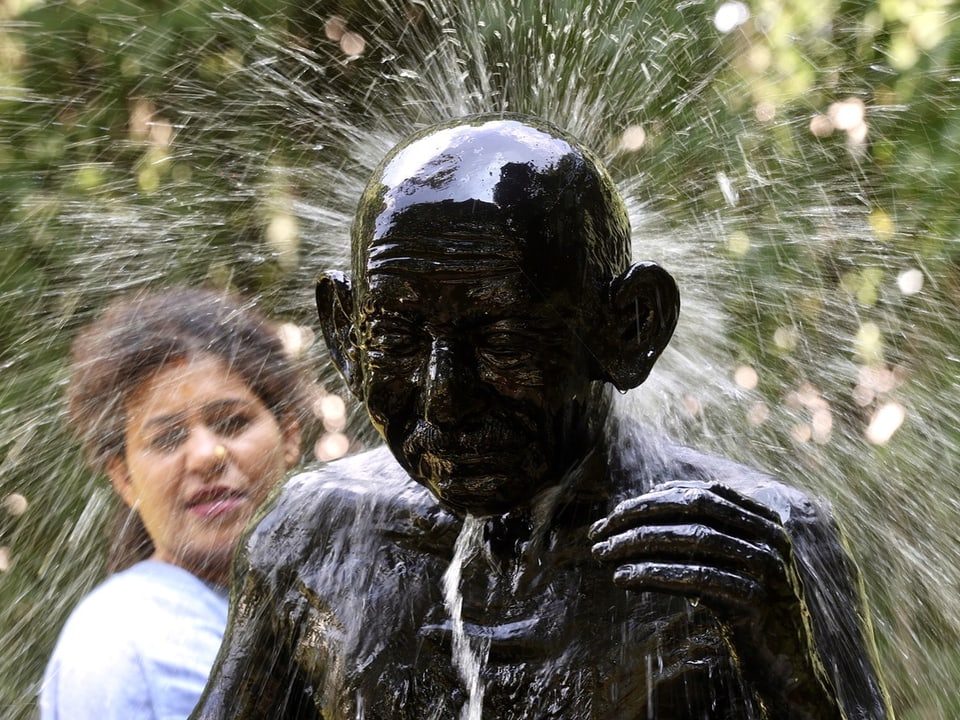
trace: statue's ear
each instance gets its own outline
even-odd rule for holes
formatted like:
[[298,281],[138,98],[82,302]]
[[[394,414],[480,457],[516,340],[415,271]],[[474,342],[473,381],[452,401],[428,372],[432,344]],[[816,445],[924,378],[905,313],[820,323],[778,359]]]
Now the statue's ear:
[[351,392],[359,398],[361,385],[361,370],[357,361],[358,349],[356,343],[356,334],[353,322],[353,297],[350,279],[344,274],[336,271],[328,271],[319,276],[316,287],[316,300],[321,330],[333,362],[344,378]]
[[602,349],[601,361],[603,378],[622,391],[638,386],[647,378],[655,362],[667,345],[673,333],[678,318],[680,303],[678,290],[675,281],[665,270],[653,263],[637,263],[613,280],[609,285],[606,304],[607,322],[601,324],[604,337],[598,338],[595,346]]

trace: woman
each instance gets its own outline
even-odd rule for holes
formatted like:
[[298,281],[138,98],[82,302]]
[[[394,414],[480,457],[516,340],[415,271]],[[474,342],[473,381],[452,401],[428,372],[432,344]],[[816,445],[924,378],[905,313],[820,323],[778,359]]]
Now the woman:
[[114,574],[79,603],[66,623],[45,674],[40,703],[42,720],[170,720],[186,718],[199,698],[226,626],[229,568],[240,533],[277,480],[299,460],[305,389],[299,373],[271,324],[234,300],[212,291],[180,289],[119,300],[79,335],[73,346],[68,398],[68,419],[84,445],[92,468],[106,473],[125,507],[108,564]]

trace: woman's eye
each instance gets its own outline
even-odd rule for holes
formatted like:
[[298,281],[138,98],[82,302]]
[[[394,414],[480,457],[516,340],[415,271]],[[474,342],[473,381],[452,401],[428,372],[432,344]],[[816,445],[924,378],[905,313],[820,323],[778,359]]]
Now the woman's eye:
[[177,426],[162,431],[151,437],[148,445],[153,449],[161,451],[170,451],[179,447],[186,439],[188,430],[184,427]]
[[212,430],[218,434],[226,436],[234,436],[239,434],[245,430],[251,422],[251,418],[246,413],[233,413],[214,419],[211,424]]

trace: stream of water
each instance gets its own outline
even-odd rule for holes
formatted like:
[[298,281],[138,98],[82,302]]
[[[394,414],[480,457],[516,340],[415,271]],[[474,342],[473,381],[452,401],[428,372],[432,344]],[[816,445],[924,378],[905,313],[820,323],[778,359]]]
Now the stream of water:
[[486,658],[487,647],[479,640],[472,641],[465,631],[462,613],[463,599],[460,586],[463,566],[478,554],[482,548],[485,519],[467,515],[457,540],[452,560],[443,580],[445,604],[452,620],[452,632],[453,662],[468,692],[468,699],[461,713],[461,720],[481,720],[482,716],[484,690],[482,673]]

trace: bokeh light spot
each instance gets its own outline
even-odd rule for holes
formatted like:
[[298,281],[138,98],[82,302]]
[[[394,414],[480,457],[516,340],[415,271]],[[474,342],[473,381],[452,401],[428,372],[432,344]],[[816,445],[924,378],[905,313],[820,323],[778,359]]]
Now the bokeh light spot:
[[293,358],[297,358],[301,357],[304,351],[312,344],[315,337],[313,331],[309,328],[299,326],[293,323],[282,323],[277,329],[276,333],[288,355]]
[[349,441],[346,435],[338,432],[324,434],[317,442],[315,446],[315,454],[318,460],[325,461],[333,460],[344,456],[349,449]]
[[866,407],[875,401],[877,397],[892,392],[903,380],[906,372],[901,369],[897,370],[875,365],[865,365],[858,368],[858,382],[852,393],[853,400],[859,407]]
[[160,174],[154,166],[147,166],[140,170],[137,176],[137,182],[139,189],[145,193],[151,193],[156,191],[160,185]]
[[746,4],[738,1],[732,1],[730,2],[725,2],[719,6],[714,16],[714,25],[719,32],[725,34],[730,32],[744,23],[750,18],[750,11]]
[[285,269],[291,269],[297,266],[299,247],[299,225],[295,217],[286,213],[280,213],[273,216],[267,225],[265,232],[265,238],[276,254],[280,266]]
[[770,416],[770,410],[767,404],[761,401],[757,401],[750,405],[747,415],[748,423],[752,426],[759,426],[766,422]]
[[797,423],[791,430],[791,436],[797,443],[805,443],[810,441],[812,437],[812,430],[809,424],[805,423]]
[[104,182],[105,178],[100,168],[94,165],[84,165],[77,170],[74,175],[74,183],[78,189],[86,191],[92,190],[98,187]]
[[848,98],[848,99],[832,103],[828,111],[829,117],[833,126],[838,129],[847,131],[857,127],[864,122],[865,108],[863,101],[858,98]]
[[817,114],[812,117],[809,124],[809,131],[816,137],[826,137],[832,134],[834,130],[834,126],[828,115],[823,114]]
[[894,237],[896,230],[896,221],[890,214],[880,208],[874,210],[870,213],[869,220],[870,225],[878,239],[882,241],[889,241]]
[[886,445],[904,421],[906,416],[905,408],[899,402],[890,402],[877,409],[870,421],[865,433],[867,440],[873,445]]
[[330,40],[338,43],[346,31],[346,21],[342,17],[334,15],[328,18],[324,25],[325,36]]
[[343,400],[339,395],[334,394],[330,394],[323,397],[320,401],[319,406],[323,417],[331,419],[342,419],[345,415],[345,404]]
[[756,388],[758,381],[758,372],[752,367],[743,365],[737,368],[734,374],[734,382],[740,387],[749,390]]
[[833,424],[833,417],[829,407],[824,407],[816,410],[812,413],[811,422],[812,438],[815,443],[820,444],[825,444],[830,440]]
[[798,340],[798,336],[796,328],[792,326],[779,326],[774,333],[773,341],[777,348],[784,351],[789,352],[796,348]]
[[866,322],[861,325],[856,334],[855,339],[855,351],[861,360],[867,364],[877,363],[882,356],[882,336],[879,328],[874,322]]
[[342,432],[346,424],[346,406],[343,400],[339,395],[333,394],[329,394],[321,398],[318,403],[317,408],[319,415],[321,416],[324,428],[329,432],[336,433]]
[[909,296],[919,293],[922,289],[924,284],[924,276],[921,270],[914,268],[903,271],[899,274],[897,280],[898,287],[902,294]]
[[776,115],[776,104],[769,100],[762,100],[754,107],[754,113],[757,120],[761,122],[767,122],[773,120]]
[[626,151],[636,151],[642,148],[646,140],[646,131],[641,125],[631,125],[624,130],[620,142],[620,148]]
[[364,38],[356,32],[348,31],[341,36],[339,42],[341,50],[347,55],[351,57],[356,57],[362,55],[365,50],[366,42]]
[[10,515],[17,516],[23,515],[27,511],[29,504],[26,497],[19,493],[11,493],[4,498],[3,507]]
[[745,233],[741,231],[735,231],[728,236],[727,243],[727,248],[733,255],[740,256],[746,255],[751,246],[751,241],[749,236]]

